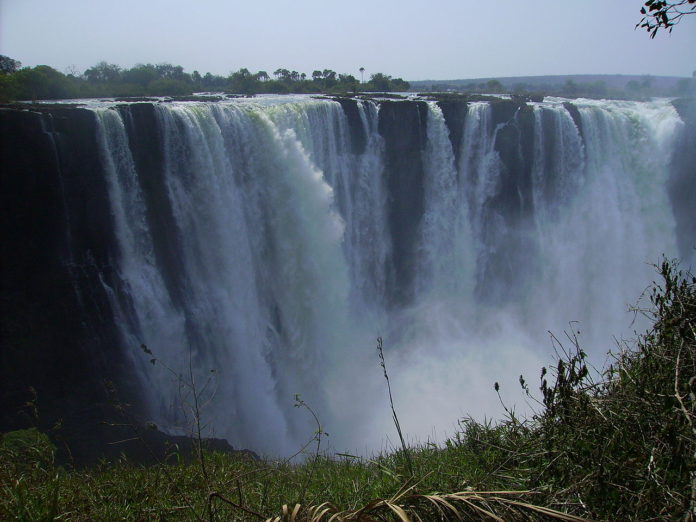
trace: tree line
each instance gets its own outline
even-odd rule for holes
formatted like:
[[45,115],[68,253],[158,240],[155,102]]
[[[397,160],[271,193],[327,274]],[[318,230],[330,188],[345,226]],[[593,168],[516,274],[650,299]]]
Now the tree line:
[[22,67],[20,62],[9,57],[0,55],[0,101],[110,97],[167,96],[191,95],[196,92],[220,92],[249,95],[263,93],[334,93],[382,91],[406,91],[410,87],[408,82],[379,72],[371,75],[367,82],[362,82],[350,74],[339,74],[329,69],[315,70],[309,75],[292,70],[280,68],[270,74],[264,70],[253,73],[248,68],[242,68],[226,76],[215,75],[208,72],[202,75],[196,70],[189,74],[180,66],[167,63],[155,64],[138,64],[130,68],[125,68],[103,61],[87,69],[81,74],[75,72],[63,73],[49,66]]

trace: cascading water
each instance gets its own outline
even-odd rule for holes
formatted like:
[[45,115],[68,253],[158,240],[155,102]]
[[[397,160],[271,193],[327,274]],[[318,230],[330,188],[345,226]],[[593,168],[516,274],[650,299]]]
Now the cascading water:
[[[254,102],[158,104],[154,111],[162,161],[160,179],[147,178],[137,169],[129,141],[128,108],[95,108],[102,161],[107,176],[118,256],[116,281],[108,287],[126,349],[132,353],[154,422],[172,431],[186,422],[180,410],[192,380],[208,402],[202,412],[210,434],[228,439],[233,445],[271,454],[289,454],[312,436],[313,426],[291,405],[297,393],[317,411],[335,449],[365,452],[380,448],[391,429],[384,385],[374,350],[376,336],[384,336],[388,366],[403,427],[415,440],[447,436],[459,418],[467,414],[495,416],[500,412],[492,381],[514,384],[521,373],[531,377],[552,358],[546,330],[561,331],[577,320],[584,348],[598,360],[612,345],[612,335],[627,335],[631,317],[624,312],[653,277],[649,265],[662,253],[676,257],[675,224],[667,192],[668,157],[681,120],[666,101],[643,103],[578,101],[571,107],[560,100],[522,106],[502,119],[491,102],[469,103],[461,120],[449,120],[437,102],[427,102],[418,114],[425,133],[422,149],[411,151],[422,165],[422,194],[399,194],[394,188],[400,175],[388,161],[389,138],[380,132],[380,104],[358,100],[352,122],[338,101],[295,98]],[[417,196],[423,205],[414,237],[399,238],[400,245],[413,244],[411,260],[397,259],[393,221],[399,198]],[[400,263],[412,272],[413,292],[394,300],[394,286],[404,274],[393,268]],[[153,352],[151,357],[137,349],[143,343]]]

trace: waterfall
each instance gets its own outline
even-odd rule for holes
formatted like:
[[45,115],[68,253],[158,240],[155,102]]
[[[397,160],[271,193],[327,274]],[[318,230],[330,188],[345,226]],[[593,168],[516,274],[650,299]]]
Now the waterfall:
[[[165,431],[186,432],[193,384],[205,403],[202,413],[208,434],[228,439],[232,445],[270,454],[291,454],[312,436],[314,428],[306,414],[292,407],[295,393],[315,409],[334,449],[367,453],[383,446],[391,430],[382,375],[374,351],[376,336],[384,336],[387,362],[403,427],[413,440],[442,440],[464,415],[495,416],[501,412],[491,384],[500,381],[505,399],[513,404],[518,375],[534,378],[541,366],[552,362],[552,346],[545,331],[578,330],[583,347],[600,366],[613,338],[631,334],[631,316],[625,312],[653,278],[648,263],[677,254],[674,217],[667,191],[669,157],[682,122],[668,102],[563,101],[523,104],[503,116],[493,101],[462,104],[460,118],[452,118],[438,103],[408,104],[412,126],[405,127],[398,110],[373,101],[356,101],[348,108],[333,100],[292,97],[220,103],[162,103],[153,107],[156,174],[140,168],[130,106],[92,108],[97,122],[97,139],[108,190],[117,253],[113,262],[117,278],[103,281],[112,302],[124,347],[142,385],[150,417]],[[395,207],[417,225],[409,237],[395,237]],[[413,281],[413,292],[391,298],[404,273]],[[395,165],[413,167],[406,190],[404,174]],[[406,164],[395,161],[399,154],[409,154]]]
[[677,256],[673,215],[666,192],[669,159],[659,127],[665,124],[674,128],[680,122],[668,104],[640,104],[624,102],[591,102],[577,103],[581,119],[582,136],[576,131],[571,118],[563,106],[537,109],[535,117],[542,120],[546,112],[554,111],[554,145],[543,143],[548,160],[535,164],[536,211],[536,232],[540,246],[540,256],[548,265],[540,279],[537,307],[548,301],[558,303],[553,318],[556,324],[571,317],[581,323],[595,345],[613,329],[617,336],[628,329],[630,320],[624,312],[652,280],[654,271],[649,264],[658,262],[660,255]]

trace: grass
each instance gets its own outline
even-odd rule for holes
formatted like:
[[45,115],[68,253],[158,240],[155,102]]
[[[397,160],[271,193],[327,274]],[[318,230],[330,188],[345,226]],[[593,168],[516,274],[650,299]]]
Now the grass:
[[620,349],[611,365],[598,376],[588,369],[583,351],[572,334],[555,340],[559,357],[552,368],[542,370],[538,393],[521,377],[522,388],[539,402],[538,412],[525,420],[512,415],[498,424],[461,420],[460,430],[441,447],[427,444],[366,459],[345,455],[323,456],[315,452],[299,464],[204,451],[204,463],[178,461],[146,467],[122,460],[82,470],[65,470],[52,463],[53,448],[47,437],[33,430],[4,434],[0,450],[0,520],[276,520],[280,521],[377,520],[694,520],[696,513],[696,428],[694,421],[696,382],[696,277],[678,272],[674,264],[665,262],[658,268],[663,280],[649,293],[650,307],[636,312],[648,314],[654,325],[633,347]]
[[[343,511],[345,517],[367,507],[365,517],[391,511],[389,504],[437,512],[432,500],[445,491],[457,492],[471,504],[482,504],[484,508],[510,513],[516,506],[485,507],[486,503],[500,502],[499,497],[515,501],[533,501],[535,494],[476,493],[487,485],[501,484],[506,480],[480,471],[476,461],[469,461],[458,448],[439,450],[432,447],[412,448],[413,465],[420,480],[409,482],[402,460],[391,455],[384,455],[371,459],[313,457],[301,465],[256,460],[218,453],[205,454],[210,483],[206,481],[197,462],[168,464],[144,467],[126,461],[104,464],[88,470],[73,471],[40,466],[19,475],[5,469],[1,475],[0,520],[51,520],[57,518],[71,520],[162,520],[175,518],[183,520],[211,519],[224,520],[260,520],[282,514],[283,506],[303,505],[298,513],[304,515],[312,507],[331,501],[330,512]],[[443,500],[450,504],[464,503],[456,498],[443,496]],[[420,496],[416,492],[428,492],[432,499]]]

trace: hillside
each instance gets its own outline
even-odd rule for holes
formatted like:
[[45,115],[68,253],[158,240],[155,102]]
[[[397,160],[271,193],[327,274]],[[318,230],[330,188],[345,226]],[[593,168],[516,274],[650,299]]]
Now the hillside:
[[683,95],[693,90],[694,80],[687,77],[639,75],[599,75],[586,74],[582,75],[559,75],[475,78],[468,79],[410,81],[411,91],[473,91],[500,90],[508,92],[526,92],[537,91],[573,95],[586,93],[582,92],[576,93],[572,90],[581,90],[585,87],[593,87],[597,95],[656,96],[660,95],[664,96]]

